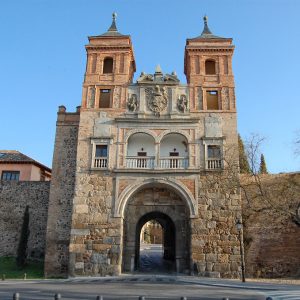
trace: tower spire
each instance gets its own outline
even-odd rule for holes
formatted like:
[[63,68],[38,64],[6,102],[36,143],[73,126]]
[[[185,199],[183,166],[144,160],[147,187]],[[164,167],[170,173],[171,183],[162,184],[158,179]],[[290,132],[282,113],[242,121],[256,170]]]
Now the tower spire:
[[212,34],[212,33],[209,28],[208,25],[208,18],[206,14],[203,18],[204,24],[204,28],[201,35],[202,36],[206,34]]
[[116,20],[117,14],[114,12],[113,11],[112,18],[112,23],[108,30],[108,32],[118,32],[116,24]]
[[112,17],[112,21],[111,25],[105,33],[100,36],[123,36],[120,32],[119,34],[116,24],[116,20],[117,14],[114,12],[113,11]]

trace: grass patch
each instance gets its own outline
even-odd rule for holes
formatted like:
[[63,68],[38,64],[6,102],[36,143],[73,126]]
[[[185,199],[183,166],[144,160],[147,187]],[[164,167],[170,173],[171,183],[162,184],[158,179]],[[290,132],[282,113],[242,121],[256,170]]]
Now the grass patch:
[[24,279],[24,273],[26,273],[27,280],[28,279],[40,279],[44,277],[44,270],[43,272],[44,263],[42,262],[31,261],[29,260],[26,265],[23,269],[19,269],[16,265],[16,258],[14,257],[0,257],[0,278],[4,273],[6,279]]

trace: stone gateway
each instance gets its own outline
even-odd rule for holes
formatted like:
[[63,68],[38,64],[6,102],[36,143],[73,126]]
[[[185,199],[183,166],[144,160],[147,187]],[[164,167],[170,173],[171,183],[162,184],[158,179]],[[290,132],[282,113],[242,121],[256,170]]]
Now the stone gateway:
[[[163,231],[163,258],[168,261],[169,271],[187,274],[196,273],[200,275],[233,278],[239,276],[240,264],[238,233],[235,225],[237,219],[241,218],[241,201],[239,191],[226,191],[220,187],[222,176],[226,177],[224,170],[227,164],[238,166],[235,92],[232,68],[233,47],[231,38],[224,38],[212,34],[207,25],[207,17],[204,18],[204,29],[200,36],[186,40],[184,66],[187,84],[180,83],[176,73],[164,74],[159,65],[153,74],[142,73],[135,83],[133,79],[136,68],[131,37],[120,33],[117,29],[115,15],[107,32],[98,36],[90,36],[86,46],[87,62],[82,92],[82,102],[75,112],[67,112],[64,106],[59,106],[56,134],[52,175],[50,190],[46,242],[45,273],[46,277],[90,275],[94,276],[117,275],[123,272],[132,272],[140,269],[140,236],[143,225],[152,220],[160,224]],[[238,179],[238,167],[231,176]]]

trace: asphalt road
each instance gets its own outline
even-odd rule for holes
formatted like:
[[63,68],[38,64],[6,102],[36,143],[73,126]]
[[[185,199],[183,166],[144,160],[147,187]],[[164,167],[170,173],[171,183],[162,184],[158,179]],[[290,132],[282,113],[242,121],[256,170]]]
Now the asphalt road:
[[167,262],[162,257],[162,250],[161,246],[153,245],[142,245],[140,256],[141,273],[134,275],[123,275],[116,277],[79,277],[71,279],[51,280],[14,280],[0,281],[0,300],[4,300],[13,299],[13,293],[20,293],[20,300],[45,300],[54,299],[54,294],[61,293],[61,299],[84,299],[88,300],[92,299],[96,300],[96,297],[102,295],[104,300],[131,299],[139,300],[139,296],[145,296],[145,300],[152,300],[156,299],[167,300],[178,300],[182,297],[187,297],[187,300],[221,299],[238,300],[265,300],[269,297],[274,300],[300,300],[300,285],[285,285],[249,282],[243,283],[238,280],[232,280],[170,275]]
[[0,282],[0,299],[13,299],[13,293],[18,292],[20,295],[20,300],[39,299],[39,300],[54,299],[54,294],[61,293],[61,299],[96,299],[97,295],[102,295],[104,300],[129,299],[137,299],[141,296],[145,296],[146,300],[163,299],[179,299],[184,296],[189,300],[204,299],[222,299],[226,297],[230,299],[247,299],[251,300],[262,299],[266,299],[262,292],[241,288],[219,287],[200,284],[186,283],[178,281],[171,277],[159,277],[153,276],[147,277],[141,275],[136,277],[127,277],[110,279],[100,279],[64,280],[26,281],[27,282],[17,281]]

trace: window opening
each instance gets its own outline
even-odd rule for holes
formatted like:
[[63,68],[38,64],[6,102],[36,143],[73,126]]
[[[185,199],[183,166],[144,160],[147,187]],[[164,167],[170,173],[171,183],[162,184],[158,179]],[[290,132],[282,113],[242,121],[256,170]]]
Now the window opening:
[[96,150],[95,157],[107,157],[108,152],[107,149],[107,145],[96,145]]
[[215,61],[213,60],[206,60],[205,63],[205,71],[206,75],[212,75],[216,74],[216,70]]
[[219,109],[218,92],[218,91],[213,90],[211,91],[206,91],[206,95],[207,109],[210,110],[217,110]]
[[113,73],[113,58],[105,58],[103,64],[103,74],[106,74]]
[[220,159],[221,157],[221,153],[220,146],[210,145],[208,147],[208,158],[215,159]]
[[1,180],[13,181],[17,181],[19,180],[20,172],[21,171],[3,171],[2,173]]
[[110,108],[111,91],[110,89],[101,89],[100,91],[100,95],[99,108]]
[[96,145],[95,150],[95,156],[93,160],[93,167],[96,168],[107,168],[108,164],[108,146],[106,145]]

